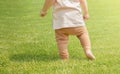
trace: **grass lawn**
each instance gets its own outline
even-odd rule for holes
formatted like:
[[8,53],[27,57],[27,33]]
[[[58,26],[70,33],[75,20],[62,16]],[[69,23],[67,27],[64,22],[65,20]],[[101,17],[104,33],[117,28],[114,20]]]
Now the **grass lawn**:
[[92,50],[96,57],[96,61],[91,61],[87,59],[85,55],[77,38],[73,36],[70,36],[69,45],[69,47],[70,59],[65,61],[60,60],[58,55],[58,51],[56,46],[54,34],[54,30],[52,28],[51,22],[52,18],[51,11],[50,9],[48,15],[44,18],[39,17],[39,12],[41,7],[43,3],[43,0],[0,0],[0,74],[119,74],[120,70],[120,18],[120,0],[88,0],[88,4],[89,8],[90,18],[86,23],[87,28],[88,28],[92,44]]

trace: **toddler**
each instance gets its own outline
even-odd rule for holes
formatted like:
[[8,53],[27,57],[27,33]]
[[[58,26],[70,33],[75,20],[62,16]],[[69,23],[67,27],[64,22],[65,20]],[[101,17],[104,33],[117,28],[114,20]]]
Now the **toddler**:
[[[52,6],[53,6],[53,29],[55,30],[55,34],[57,45],[59,50],[59,54],[62,59],[67,59],[69,58],[68,47],[67,49],[68,40],[68,36],[71,35],[75,35],[80,41],[86,55],[88,59],[93,60],[95,59],[95,57],[92,53],[91,49],[91,45],[87,29],[85,25],[84,20],[87,20],[89,17],[88,11],[87,4],[86,0],[45,0],[44,6],[43,7],[40,13],[40,16],[43,17],[47,14],[47,10]],[[83,16],[82,13],[82,9],[83,11]]]

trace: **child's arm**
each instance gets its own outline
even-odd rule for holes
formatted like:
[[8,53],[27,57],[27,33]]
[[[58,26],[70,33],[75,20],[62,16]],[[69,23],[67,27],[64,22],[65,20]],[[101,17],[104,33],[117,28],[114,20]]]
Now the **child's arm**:
[[43,17],[46,15],[47,11],[53,4],[55,0],[45,0],[45,2],[42,9],[40,13],[40,16]]
[[80,0],[81,5],[83,12],[83,16],[84,20],[87,20],[89,17],[88,9],[87,2],[86,0]]

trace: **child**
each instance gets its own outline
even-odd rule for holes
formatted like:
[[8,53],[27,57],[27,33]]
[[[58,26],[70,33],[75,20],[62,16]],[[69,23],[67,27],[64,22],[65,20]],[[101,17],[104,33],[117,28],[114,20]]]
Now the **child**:
[[[92,54],[90,41],[89,36],[87,30],[87,28],[85,26],[84,20],[87,20],[89,17],[88,11],[87,4],[86,0],[45,0],[45,2],[40,14],[41,17],[43,17],[47,14],[47,10],[52,6],[53,6],[53,27],[55,31],[56,40],[59,51],[60,57],[63,59],[68,59],[69,57],[68,49],[67,48],[68,40],[68,36],[71,35],[76,35],[77,37],[80,41],[86,55],[88,59],[93,60],[95,59],[95,56]],[[81,6],[83,11],[83,15],[82,17],[82,12],[80,6]]]

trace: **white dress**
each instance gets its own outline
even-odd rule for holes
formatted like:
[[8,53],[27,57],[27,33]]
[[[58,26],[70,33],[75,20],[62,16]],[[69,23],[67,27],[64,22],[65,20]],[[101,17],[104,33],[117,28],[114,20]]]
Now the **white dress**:
[[84,26],[85,24],[83,19],[82,12],[80,7],[80,3],[79,0],[56,0],[56,1],[53,6],[53,27],[54,29],[58,29],[72,27]]

